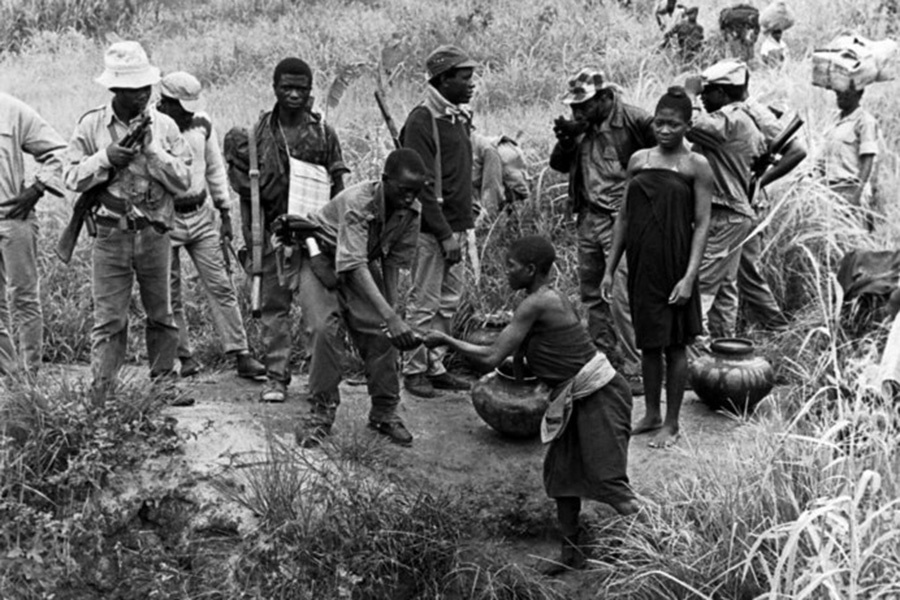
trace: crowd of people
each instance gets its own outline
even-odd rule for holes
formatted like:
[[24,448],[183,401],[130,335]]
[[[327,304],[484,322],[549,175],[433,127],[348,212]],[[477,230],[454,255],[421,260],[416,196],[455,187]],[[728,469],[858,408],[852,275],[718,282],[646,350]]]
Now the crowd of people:
[[[369,427],[403,447],[414,441],[398,413],[401,389],[428,399],[444,390],[465,391],[470,383],[448,371],[443,358],[447,348],[493,367],[512,354],[522,355],[531,371],[553,389],[541,436],[549,445],[543,472],[548,495],[556,499],[564,541],[557,567],[576,568],[585,560],[578,541],[578,517],[583,497],[606,502],[625,515],[638,510],[627,476],[627,448],[632,435],[651,433],[651,447],[665,448],[677,443],[689,352],[709,336],[734,336],[739,297],[772,329],[789,323],[759,270],[762,237],[750,233],[761,219],[760,190],[792,171],[807,155],[796,138],[769,154],[786,123],[749,95],[750,70],[742,60],[724,59],[662,95],[652,113],[625,101],[622,89],[595,69],[585,68],[569,80],[563,100],[572,115],[554,120],[550,167],[568,176],[569,199],[577,219],[578,279],[588,325],[565,294],[551,286],[555,249],[549,240],[532,235],[511,244],[505,261],[509,287],[526,295],[493,346],[477,346],[454,338],[451,326],[465,287],[464,248],[475,222],[471,101],[478,65],[462,48],[440,45],[426,58],[427,83],[422,101],[409,114],[379,178],[345,186],[347,172],[337,132],[312,108],[313,69],[293,56],[280,61],[273,71],[274,106],[249,127],[229,130],[221,148],[197,78],[183,71],[162,75],[137,42],[121,41],[109,46],[98,83],[110,91],[110,100],[80,117],[68,143],[29,106],[0,93],[0,319],[0,372],[33,374],[41,365],[42,322],[38,288],[36,203],[47,193],[75,192],[92,200],[85,222],[91,235],[93,318],[90,362],[97,401],[113,398],[126,351],[129,307],[135,279],[144,309],[147,354],[152,384],[176,406],[194,402],[175,382],[198,371],[184,317],[179,250],[185,248],[197,268],[222,345],[241,377],[265,381],[259,401],[285,402],[291,382],[291,310],[296,294],[308,336],[310,412],[297,427],[297,443],[317,447],[331,434],[340,400],[344,330],[362,357],[371,405]],[[860,105],[862,89],[837,93],[839,116],[816,162],[824,182],[853,205],[865,205],[878,147],[877,123]],[[224,251],[233,235],[229,188],[238,196],[245,247],[259,249],[261,362],[252,357]],[[398,309],[401,270],[411,272],[411,296],[404,316]],[[631,397],[645,393],[646,413],[634,428],[631,424]],[[321,195],[322,205],[301,215],[291,209],[297,200]],[[40,163],[32,183],[24,180],[23,152]]]

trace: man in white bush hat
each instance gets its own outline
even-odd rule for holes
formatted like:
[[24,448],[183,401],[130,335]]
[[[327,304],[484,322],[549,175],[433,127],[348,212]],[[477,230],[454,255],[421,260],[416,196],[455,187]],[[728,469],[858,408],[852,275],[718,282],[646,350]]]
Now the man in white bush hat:
[[167,233],[173,226],[173,197],[188,194],[191,188],[191,152],[174,121],[148,105],[152,88],[160,79],[159,69],[151,66],[143,48],[135,41],[122,41],[110,45],[104,57],[104,72],[95,80],[113,93],[111,101],[84,114],[76,126],[68,146],[65,181],[70,190],[94,197],[93,220],[97,227],[92,252],[93,269],[92,292],[94,306],[91,361],[95,392],[101,400],[115,383],[127,349],[128,315],[133,283],[136,278],[146,317],[145,332],[151,379],[174,405],[193,404],[193,399],[175,392],[173,380],[178,334],[171,308],[169,288],[170,242]]
[[[757,264],[761,246],[759,235],[747,240],[757,218],[756,207],[753,201],[753,164],[766,153],[772,140],[783,130],[782,125],[769,109],[747,98],[749,72],[744,62],[728,59],[714,64],[687,85],[691,92],[698,92],[706,113],[695,115],[692,129],[687,138],[694,143],[694,149],[706,156],[713,170],[716,185],[713,196],[709,237],[699,273],[699,284],[705,331],[716,337],[735,336],[739,301],[738,284],[739,269],[743,274],[743,287],[749,307],[755,309],[768,326],[783,326],[787,323],[768,285],[758,271]],[[806,157],[805,149],[794,139],[785,149],[781,158],[760,177],[757,186],[762,188],[789,173]]]
[[[229,251],[222,241],[230,242],[233,232],[230,214],[230,196],[225,163],[215,131],[208,115],[202,111],[201,83],[190,73],[180,71],[167,74],[160,82],[160,100],[156,109],[174,119],[192,152],[192,184],[188,193],[174,196],[174,227],[170,234],[172,242],[171,288],[174,317],[179,330],[178,358],[181,362],[181,377],[195,375],[201,368],[191,349],[183,301],[179,250],[184,247],[196,267],[209,301],[213,320],[226,353],[234,358],[238,376],[251,379],[265,378],[266,368],[250,355],[245,331],[234,287],[228,276],[223,251]],[[213,208],[220,213],[220,227],[217,232]],[[212,205],[206,199],[211,195]]]
[[[0,93],[0,183],[0,375],[16,373],[21,367],[31,374],[39,368],[42,356],[43,323],[37,265],[37,243],[38,225],[34,207],[46,191],[60,196],[62,170],[65,141],[34,109],[14,97]],[[32,183],[26,184],[24,154],[30,154],[39,164]],[[18,332],[18,353],[14,342],[15,334],[8,330],[11,309]]]
[[568,90],[562,101],[571,107],[573,119],[557,118],[554,128],[557,140],[550,157],[550,168],[568,174],[571,208],[577,215],[578,239],[578,270],[581,298],[588,310],[588,329],[596,346],[616,361],[617,369],[625,376],[633,395],[643,395],[640,356],[636,348],[627,292],[627,272],[625,261],[621,261],[616,273],[611,306],[605,302],[600,291],[608,254],[611,248],[615,220],[623,200],[628,161],[636,150],[655,146],[655,136],[651,128],[652,116],[641,108],[622,102],[617,86],[606,81],[602,73],[592,69],[583,69],[568,82]]

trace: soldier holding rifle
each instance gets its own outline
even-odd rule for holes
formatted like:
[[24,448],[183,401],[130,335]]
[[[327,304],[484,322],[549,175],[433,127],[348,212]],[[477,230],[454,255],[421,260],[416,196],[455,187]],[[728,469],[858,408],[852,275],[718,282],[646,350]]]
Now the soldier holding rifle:
[[[224,159],[218,144],[216,133],[207,114],[199,112],[202,106],[200,81],[188,73],[180,71],[167,74],[160,82],[161,98],[157,107],[160,112],[169,115],[176,122],[192,152],[192,185],[189,192],[174,197],[175,225],[170,235],[172,242],[171,292],[175,320],[179,330],[178,358],[181,362],[181,377],[197,374],[200,367],[192,352],[183,304],[179,249],[184,248],[191,257],[208,296],[213,320],[227,354],[234,357],[237,375],[251,379],[265,377],[265,367],[251,356],[234,287],[229,278],[230,259],[228,243],[233,236],[229,205],[229,191]],[[220,213],[220,230],[216,231],[213,207]],[[212,207],[207,200],[207,195],[211,195]]]
[[[37,240],[38,226],[34,207],[46,191],[60,196],[62,165],[62,157],[66,141],[32,108],[12,96],[0,93],[0,123],[5,127],[0,138],[0,375],[12,374],[22,367],[31,374],[41,365],[43,325],[37,265]],[[31,154],[40,164],[32,185],[26,186],[23,154]],[[7,330],[11,307],[18,327],[19,352],[17,352],[13,334]],[[7,299],[7,284],[9,288],[9,305]]]
[[[262,319],[265,364],[269,381],[260,398],[264,402],[284,402],[290,380],[291,326],[290,311],[297,280],[288,281],[280,271],[284,256],[271,241],[272,228],[277,218],[288,213],[290,203],[309,194],[320,195],[324,180],[326,197],[333,196],[343,189],[343,175],[350,171],[344,164],[337,135],[311,107],[312,73],[310,67],[299,58],[285,58],[275,67],[273,81],[276,104],[272,110],[263,114],[250,131],[233,128],[225,137],[225,153],[232,187],[240,194],[243,232],[247,246],[253,248],[254,299],[260,304],[253,309]],[[257,184],[258,194],[253,192]]]
[[191,187],[190,149],[172,119],[149,106],[151,87],[159,81],[159,70],[151,65],[145,52],[138,42],[122,41],[109,46],[104,58],[104,72],[95,80],[113,93],[111,102],[86,113],[77,124],[68,147],[65,180],[69,189],[88,196],[96,231],[92,254],[93,269],[92,292],[94,307],[94,324],[92,332],[92,370],[95,391],[102,400],[115,382],[127,350],[127,320],[133,282],[136,277],[147,318],[145,328],[151,376],[174,405],[192,404],[194,400],[176,393],[172,380],[178,336],[172,313],[169,292],[170,242],[167,233],[173,221],[173,196],[187,194]]
[[756,180],[753,168],[768,152],[782,128],[773,115],[766,109],[746,100],[749,72],[743,61],[723,60],[706,69],[699,78],[690,78],[687,87],[689,92],[698,93],[706,112],[695,116],[693,127],[687,136],[697,150],[708,159],[715,178],[709,238],[700,268],[699,285],[705,330],[715,336],[735,336],[738,308],[738,273],[744,260],[744,275],[753,275],[752,292],[745,296],[757,309],[764,308],[777,327],[784,318],[768,286],[755,267],[762,246],[758,236],[747,239],[757,218],[754,196],[755,187],[762,188],[789,173],[806,155],[804,147],[795,139],[783,146],[781,159]]

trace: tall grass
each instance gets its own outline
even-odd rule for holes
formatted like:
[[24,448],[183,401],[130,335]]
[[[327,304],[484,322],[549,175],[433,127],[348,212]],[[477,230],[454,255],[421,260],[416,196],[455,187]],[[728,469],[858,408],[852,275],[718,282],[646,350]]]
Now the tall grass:
[[[763,258],[766,276],[794,321],[790,331],[773,337],[750,331],[786,383],[772,414],[740,428],[745,443],[722,449],[720,456],[671,484],[660,483],[642,520],[599,523],[593,568],[600,598],[889,598],[898,596],[897,409],[861,385],[862,372],[883,341],[883,327],[860,333],[849,328],[833,271],[848,249],[890,247],[897,240],[900,122],[895,81],[868,89],[862,103],[880,119],[885,145],[879,159],[879,194],[884,217],[872,235],[860,227],[858,214],[811,178],[811,158],[793,175],[769,189],[774,204],[786,197],[768,230]],[[453,42],[467,49],[482,63],[474,105],[477,127],[484,133],[515,135],[526,153],[533,173],[533,198],[510,214],[493,217],[480,232],[482,282],[469,288],[457,326],[463,332],[474,317],[514,306],[503,280],[502,250],[511,238],[536,231],[551,236],[560,251],[555,285],[577,298],[573,230],[565,215],[563,177],[547,169],[554,117],[565,112],[559,101],[567,77],[585,65],[595,65],[626,88],[626,100],[649,108],[670,83],[681,82],[690,68],[652,50],[661,40],[648,6],[562,0],[522,3],[507,0],[442,3],[393,0],[378,2],[305,2],[210,0],[187,3],[153,2],[153,14],[131,19],[121,32],[141,40],[163,70],[187,69],[206,83],[209,109],[220,132],[250,122],[273,102],[270,71],[281,57],[299,54],[313,66],[318,98],[343,66],[362,63],[366,68],[328,118],[337,128],[354,181],[377,175],[391,144],[371,96],[383,47],[391,45],[399,57],[387,95],[398,122],[417,101],[422,88],[424,56],[438,43]],[[438,491],[376,486],[356,469],[382,464],[380,454],[349,438],[336,447],[331,466],[311,462],[292,448],[276,447],[242,497],[266,522],[235,571],[245,587],[272,597],[290,597],[289,581],[312,585],[294,559],[301,555],[320,577],[320,588],[341,597],[352,589],[433,595],[453,582],[460,597],[548,597],[552,593],[519,572],[481,559],[468,563],[459,549],[471,523],[456,511],[454,498]],[[36,15],[13,35],[18,53],[0,55],[3,88],[35,106],[65,135],[83,112],[109,98],[92,80],[102,69],[102,45],[91,36],[118,25],[98,20],[94,29],[73,25],[75,17],[39,22]],[[814,154],[833,115],[834,95],[810,85],[809,54],[846,27],[876,39],[896,31],[895,3],[879,0],[822,2],[796,0],[791,3],[801,19],[786,35],[792,58],[782,69],[753,68],[751,94],[802,115],[807,124],[799,137]],[[63,269],[48,254],[59,226],[62,204],[42,203],[44,296],[50,360],[87,358],[88,258],[82,246],[74,267]],[[205,360],[215,363],[218,347],[200,301],[187,312]],[[718,10],[733,2],[712,0],[702,5],[700,20],[711,38]],[[47,19],[74,3],[47,0]],[[48,437],[47,460],[59,454]],[[6,3],[6,11],[39,3]],[[276,569],[279,561],[292,565],[286,574]],[[425,574],[422,585],[412,581],[411,573]],[[711,43],[709,60],[720,51]]]

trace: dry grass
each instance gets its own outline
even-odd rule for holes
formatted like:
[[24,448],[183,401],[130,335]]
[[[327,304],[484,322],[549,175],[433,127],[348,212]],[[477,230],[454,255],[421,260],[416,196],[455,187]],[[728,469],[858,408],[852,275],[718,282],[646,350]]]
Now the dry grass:
[[[755,445],[749,454],[723,448],[728,469],[710,465],[680,484],[661,489],[645,518],[624,529],[621,524],[604,528],[597,542],[610,558],[595,564],[599,598],[897,598],[899,580],[896,409],[869,395],[860,383],[864,366],[876,356],[884,331],[860,341],[844,329],[833,267],[848,248],[890,248],[898,237],[896,191],[900,183],[898,83],[868,89],[863,104],[879,117],[886,144],[879,161],[879,196],[885,217],[872,235],[859,228],[853,211],[807,176],[812,161],[770,191],[773,201],[787,198],[768,231],[764,268],[777,294],[793,316],[791,332],[771,337],[755,336],[789,385],[777,412],[743,428]],[[590,0],[547,0],[535,3],[475,0],[441,4],[399,0],[348,2],[206,0],[188,3],[158,2],[119,31],[142,41],[163,70],[193,70],[207,85],[209,108],[220,131],[249,122],[273,101],[269,73],[279,58],[299,54],[314,66],[318,97],[324,97],[330,79],[348,64],[367,65],[329,118],[338,130],[354,181],[375,175],[391,144],[371,96],[383,47],[396,49],[388,98],[398,122],[419,99],[424,55],[438,43],[456,42],[482,62],[474,105],[477,125],[484,133],[516,135],[530,160],[535,192],[533,202],[479,230],[484,270],[481,286],[469,290],[458,327],[464,330],[468,317],[513,306],[502,279],[502,249],[511,238],[530,231],[549,234],[561,249],[557,285],[576,297],[573,234],[563,212],[561,178],[547,170],[552,119],[565,111],[558,101],[566,76],[585,65],[598,65],[625,87],[627,100],[650,108],[661,91],[687,74],[670,57],[653,53],[660,36],[644,2],[632,10]],[[20,53],[0,55],[3,88],[33,105],[67,136],[83,111],[107,100],[107,93],[91,81],[101,70],[102,46],[86,35],[102,30],[76,26],[57,15],[48,30],[15,40]],[[751,90],[761,100],[797,111],[807,122],[800,139],[815,151],[835,104],[831,93],[810,86],[809,52],[848,26],[876,39],[897,31],[890,0],[836,0],[824,10],[817,0],[795,0],[792,4],[802,19],[785,37],[793,59],[780,70],[754,69]],[[85,247],[72,269],[62,269],[48,254],[64,210],[62,201],[42,203],[44,296],[52,360],[85,359],[89,321]],[[216,361],[216,336],[198,307],[189,316],[207,361]],[[715,16],[728,0],[703,2],[700,20],[710,36],[715,30]],[[340,457],[373,456],[352,437],[342,441]],[[471,567],[475,580],[495,581],[509,571]],[[326,562],[336,586],[347,585],[348,570]],[[275,463],[267,477],[282,476],[291,463]],[[0,3],[0,16],[27,3]],[[244,574],[271,575],[248,562]],[[359,490],[373,512],[379,500]],[[404,497],[403,507],[421,507],[415,497]],[[45,0],[58,14],[63,0]],[[516,598],[514,573],[506,596]],[[391,549],[406,541],[383,538]],[[408,513],[411,525],[426,512]]]

